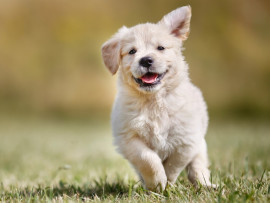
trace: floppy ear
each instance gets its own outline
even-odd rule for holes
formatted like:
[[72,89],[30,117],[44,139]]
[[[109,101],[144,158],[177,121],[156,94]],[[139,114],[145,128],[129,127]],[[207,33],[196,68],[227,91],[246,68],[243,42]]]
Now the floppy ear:
[[191,7],[189,6],[185,6],[177,9],[164,16],[161,21],[160,21],[157,23],[167,26],[171,33],[177,37],[183,39],[181,40],[186,40],[188,36],[190,28],[191,11]]
[[119,30],[112,38],[105,42],[102,46],[102,55],[105,66],[107,67],[112,74],[115,74],[117,71],[119,67],[120,61],[120,55],[121,41],[123,33],[128,29],[125,26],[120,29]]

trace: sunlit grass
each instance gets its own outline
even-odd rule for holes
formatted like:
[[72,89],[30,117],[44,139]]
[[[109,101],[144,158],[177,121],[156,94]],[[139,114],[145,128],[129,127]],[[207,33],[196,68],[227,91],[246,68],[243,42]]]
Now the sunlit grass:
[[75,201],[114,201],[125,202],[129,201],[148,202],[160,202],[166,200],[172,201],[197,202],[213,201],[222,202],[226,201],[230,202],[237,201],[266,202],[270,200],[270,162],[269,158],[270,150],[270,127],[267,123],[253,122],[212,122],[207,136],[212,175],[212,181],[220,186],[217,190],[199,187],[195,188],[188,182],[185,172],[181,174],[175,187],[170,187],[162,194],[156,194],[144,190],[130,166],[123,158],[116,153],[112,143],[109,121],[99,122],[89,121],[30,118],[9,118],[1,117],[0,121],[0,201],[50,201],[54,200]]

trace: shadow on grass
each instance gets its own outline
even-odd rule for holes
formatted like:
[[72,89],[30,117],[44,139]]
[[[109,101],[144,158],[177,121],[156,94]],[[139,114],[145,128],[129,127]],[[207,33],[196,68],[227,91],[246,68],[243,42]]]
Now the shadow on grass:
[[78,186],[70,185],[60,182],[58,186],[47,192],[49,192],[48,196],[54,195],[53,196],[53,197],[67,195],[71,197],[71,196],[75,196],[93,198],[97,196],[100,197],[106,198],[109,196],[116,196],[120,197],[128,195],[129,189],[129,185],[126,184],[121,181],[113,182],[114,183],[109,183],[106,181],[100,180],[102,181],[94,181],[94,185],[90,185],[86,184],[82,186]]
[[[139,183],[134,181],[130,181],[129,184],[125,183],[121,179],[111,183],[105,180],[100,180],[98,181],[94,181],[89,184],[80,185],[70,184],[61,181],[56,186],[50,187],[39,186],[35,188],[31,188],[27,187],[20,190],[19,192],[19,196],[25,199],[29,199],[38,197],[40,199],[55,199],[60,197],[84,200],[87,199],[94,199],[96,198],[101,199],[105,199],[109,197],[114,198],[119,198],[128,197],[132,194],[130,193],[135,190],[139,192],[145,190],[141,186],[137,187]],[[9,197],[13,196],[11,193]],[[16,192],[18,195],[18,190]]]

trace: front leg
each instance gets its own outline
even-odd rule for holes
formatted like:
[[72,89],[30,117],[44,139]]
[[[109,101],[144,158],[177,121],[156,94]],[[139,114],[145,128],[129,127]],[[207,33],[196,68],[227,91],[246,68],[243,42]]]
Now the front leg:
[[120,149],[123,154],[131,163],[137,171],[143,180],[144,183],[146,188],[150,190],[157,191],[163,191],[165,188],[167,183],[167,179],[164,168],[162,164],[162,162],[158,155],[146,145],[143,141],[136,137],[133,137],[122,145]]
[[163,163],[167,178],[169,183],[173,184],[175,183],[178,177],[181,172],[188,164],[192,158],[194,153],[191,147],[187,146],[183,146],[185,147],[181,147],[171,154]]

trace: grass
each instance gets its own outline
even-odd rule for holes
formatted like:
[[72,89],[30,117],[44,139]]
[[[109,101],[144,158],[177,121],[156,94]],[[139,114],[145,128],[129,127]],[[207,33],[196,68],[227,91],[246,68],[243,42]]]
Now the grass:
[[270,125],[266,122],[242,122],[238,121],[224,122],[211,122],[207,138],[211,163],[212,181],[220,186],[217,190],[201,187],[195,188],[188,182],[185,171],[181,174],[175,186],[170,186],[162,195],[146,191],[142,187],[135,174],[126,161],[116,153],[112,144],[109,122],[102,123],[84,120],[78,121],[34,118],[14,118],[1,116],[0,121],[0,202],[62,202],[86,202],[96,201],[107,202],[162,202],[167,201],[176,202],[270,202],[270,196]]

